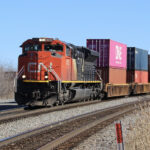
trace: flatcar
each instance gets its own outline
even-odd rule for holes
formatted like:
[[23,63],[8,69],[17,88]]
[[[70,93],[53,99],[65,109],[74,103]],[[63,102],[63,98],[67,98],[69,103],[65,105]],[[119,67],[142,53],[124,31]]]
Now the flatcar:
[[25,41],[21,46],[22,50],[22,54],[18,57],[18,74],[16,78],[15,97],[16,102],[20,105],[26,105],[33,106],[37,105],[44,106],[51,106],[76,101],[81,101],[95,99],[101,99],[103,87],[103,83],[99,73],[96,70],[96,60],[99,56],[98,52],[92,50],[85,47],[72,45],[74,44],[67,43],[58,39],[48,38],[33,38]]

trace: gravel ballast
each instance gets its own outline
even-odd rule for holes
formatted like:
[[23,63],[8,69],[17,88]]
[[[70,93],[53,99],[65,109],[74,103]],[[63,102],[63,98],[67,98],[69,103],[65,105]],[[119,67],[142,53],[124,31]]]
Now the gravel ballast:
[[[95,134],[91,136],[84,141],[76,147],[72,149],[74,150],[115,150],[117,149],[116,132],[115,123],[117,122],[114,122],[114,123],[101,130]],[[130,127],[134,124],[135,124],[137,118],[138,120],[138,116],[135,116],[135,114],[131,114],[124,117],[120,118],[121,119],[117,121],[121,121],[122,124],[123,136],[124,141],[126,141],[127,135],[130,130]]]
[[[94,104],[92,105],[79,107],[66,110],[59,111],[53,112],[47,114],[43,114],[35,117],[31,117],[15,121],[9,123],[1,124],[0,127],[0,139],[6,138],[20,133],[23,132],[40,127],[48,124],[53,123],[67,119],[72,117],[75,116],[98,110],[114,106],[129,102],[137,101],[143,99],[150,98],[150,96],[148,95],[146,96],[132,97],[128,98],[124,98],[116,100],[106,102],[102,102],[98,104]],[[105,134],[106,136],[106,133]]]

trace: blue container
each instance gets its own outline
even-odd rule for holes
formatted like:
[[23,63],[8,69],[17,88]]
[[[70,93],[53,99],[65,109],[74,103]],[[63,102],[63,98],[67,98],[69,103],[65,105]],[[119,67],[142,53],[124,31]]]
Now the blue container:
[[148,51],[146,50],[141,49],[133,47],[128,47],[127,50],[127,70],[143,70],[147,71],[148,69]]

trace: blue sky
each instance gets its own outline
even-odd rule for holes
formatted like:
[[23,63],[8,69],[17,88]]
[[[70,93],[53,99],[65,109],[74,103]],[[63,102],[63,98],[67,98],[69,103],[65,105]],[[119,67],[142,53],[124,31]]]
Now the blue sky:
[[56,37],[64,41],[72,43],[77,45],[81,45],[86,46],[86,38],[109,38],[126,44],[129,46],[134,46],[145,49],[150,50],[150,0],[0,0],[0,57],[0,63],[8,64],[8,63],[17,68],[18,55],[21,53],[21,48],[19,48],[23,41],[30,38],[35,37]]

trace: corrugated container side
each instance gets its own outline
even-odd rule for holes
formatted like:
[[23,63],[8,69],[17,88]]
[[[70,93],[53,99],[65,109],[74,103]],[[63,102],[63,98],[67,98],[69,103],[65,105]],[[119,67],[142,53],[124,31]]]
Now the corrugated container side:
[[101,76],[102,78],[104,83],[107,84],[105,83],[116,84],[125,84],[126,82],[126,69],[122,69],[107,67],[100,67],[97,69],[101,72]]
[[126,69],[111,68],[109,68],[109,83],[116,84],[125,84],[126,82]]
[[148,70],[148,51],[146,50],[142,50],[141,48],[141,61],[142,59],[141,64],[141,70],[149,71]]
[[148,69],[150,72],[150,55],[148,55]]
[[109,49],[110,41],[108,40],[97,40],[97,44],[99,45],[99,67],[108,67],[109,65]]
[[127,50],[127,69],[130,70],[143,70],[147,71],[148,69],[148,51],[141,49],[133,47],[128,47]]
[[148,83],[148,71],[142,71],[142,74],[141,79],[142,83]]
[[148,71],[144,71],[134,70],[135,71],[131,70],[127,70],[127,83],[148,83]]
[[135,48],[129,47],[127,49],[127,69],[130,70],[135,70]]
[[134,83],[135,81],[135,74],[134,76],[135,72],[136,71],[128,70],[127,71],[127,83]]
[[97,60],[97,67],[108,67],[109,65],[109,40],[105,40],[93,39],[87,39],[87,46],[88,48],[96,51],[99,52],[99,58]]
[[126,45],[109,39],[87,39],[87,47],[96,51],[99,52],[99,59],[97,61],[97,67],[106,67],[123,68],[127,68],[127,49]]
[[138,83],[148,83],[148,71],[139,71],[135,70],[135,82]]

